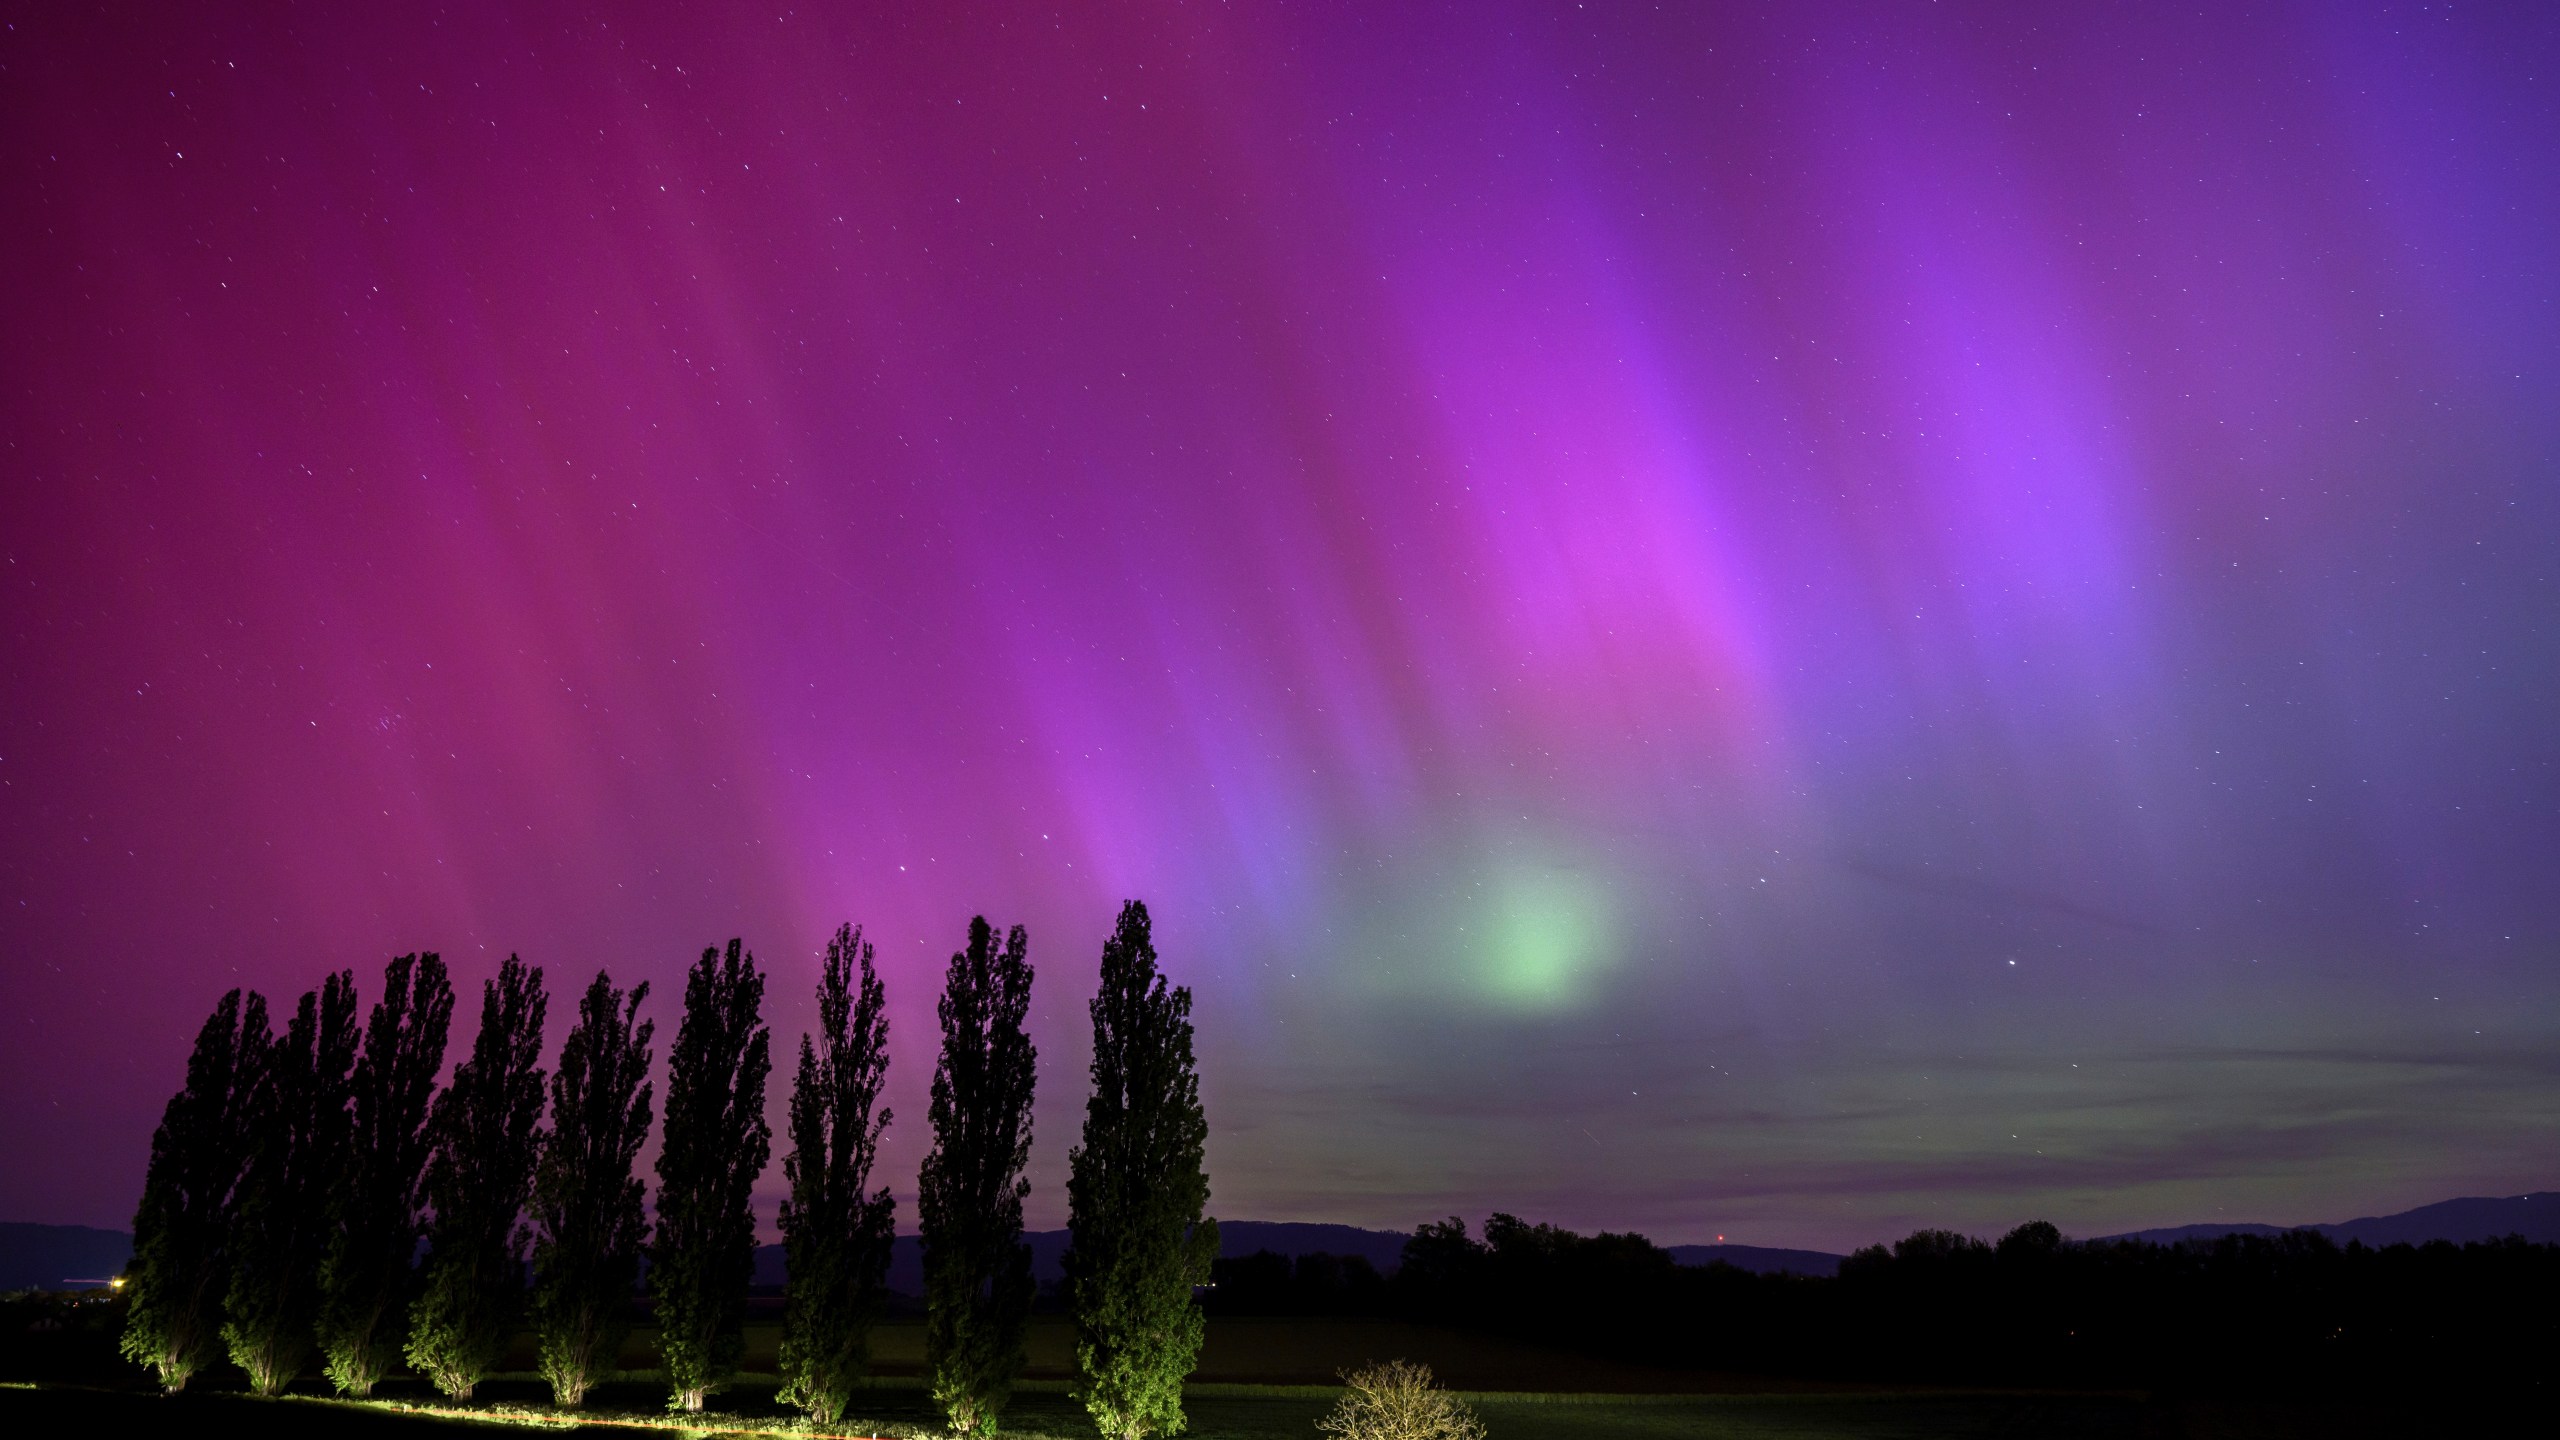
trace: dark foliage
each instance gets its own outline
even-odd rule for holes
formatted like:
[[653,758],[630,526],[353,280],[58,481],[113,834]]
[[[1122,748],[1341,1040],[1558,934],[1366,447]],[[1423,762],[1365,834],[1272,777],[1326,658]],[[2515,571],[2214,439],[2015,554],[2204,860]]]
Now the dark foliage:
[[126,1273],[128,1308],[121,1345],[126,1356],[154,1370],[165,1391],[176,1392],[217,1353],[225,1285],[230,1273],[234,1207],[251,1152],[256,1101],[272,1045],[263,997],[235,989],[225,994],[198,1032],[181,1090],[169,1100],[153,1138],[144,1189],[134,1223],[135,1253]]
[[232,1357],[260,1394],[278,1394],[304,1371],[314,1351],[320,1299],[320,1263],[329,1235],[327,1220],[351,1131],[352,1077],[360,1035],[357,997],[351,971],[341,971],[302,997],[257,1091],[253,1146],[240,1192],[224,1333]]
[[2097,1385],[2175,1384],[2248,1389],[2274,1384],[2368,1386],[2396,1374],[2488,1387],[2539,1369],[2560,1335],[2548,1298],[2560,1284],[2560,1248],[2511,1242],[2374,1249],[2302,1231],[2163,1246],[2139,1242],[2071,1244],[2041,1222],[2012,1232],[1995,1246],[1938,1232],[1859,1252],[1843,1264],[1826,1327],[1843,1353],[1867,1356],[1872,1374]]
[[368,1017],[363,1053],[354,1074],[353,1122],[346,1163],[337,1178],[332,1232],[321,1270],[320,1338],[327,1374],[342,1392],[365,1396],[399,1358],[420,1231],[420,1176],[430,1148],[428,1121],[436,1074],[441,1070],[454,998],[440,956],[428,952],[395,958],[386,965],[384,991]]
[[1418,1229],[1390,1289],[1402,1313],[1655,1364],[1870,1381],[2251,1392],[2386,1387],[2397,1381],[2496,1392],[2538,1378],[2560,1332],[2546,1298],[2560,1288],[2560,1247],[2508,1242],[2345,1248],[2309,1231],[2163,1246],[2141,1242],[2070,1243],[2044,1222],[2019,1227],[1995,1245],[1939,1230],[1849,1256],[1836,1280],[1754,1274],[1721,1264],[1685,1268],[1638,1236],[1581,1236],[1496,1215],[1479,1243],[1455,1220]]
[[920,1173],[919,1210],[927,1302],[925,1343],[928,1386],[954,1431],[964,1436],[994,1432],[1025,1359],[1024,1343],[1033,1290],[1029,1248],[1020,1241],[1036,1052],[1023,1028],[1032,980],[1025,930],[1015,925],[999,948],[989,922],[980,916],[971,922],[968,948],[952,957],[938,1009],[943,1041],[931,1092],[930,1118],[935,1138]]
[[552,1128],[540,1144],[529,1209],[534,1230],[532,1310],[543,1372],[559,1405],[578,1406],[592,1387],[612,1377],[630,1325],[644,1239],[643,1184],[633,1171],[652,1119],[652,1088],[647,1082],[653,1026],[636,1015],[650,988],[644,981],[625,996],[601,970],[581,1000],[578,1019],[565,1039],[551,1087]]
[[1207,1283],[1217,1250],[1217,1225],[1204,1214],[1210,1190],[1203,1163],[1207,1126],[1199,1095],[1188,988],[1172,988],[1158,971],[1147,909],[1133,900],[1125,904],[1102,954],[1099,990],[1089,1009],[1093,1027],[1092,1085],[1080,1146],[1071,1152],[1065,1286],[1076,1333],[1077,1394],[1106,1440],[1179,1434],[1185,1425],[1180,1393],[1206,1334],[1194,1287]]
[[1388,1311],[1389,1283],[1366,1257],[1316,1252],[1293,1257],[1266,1249],[1245,1256],[1217,1259],[1211,1265],[1211,1287],[1204,1303],[1211,1314],[1245,1316],[1374,1316]]
[[1475,1290],[1481,1288],[1486,1248],[1470,1238],[1464,1221],[1454,1216],[1440,1222],[1427,1222],[1418,1227],[1403,1249],[1396,1282],[1399,1299],[1406,1308],[1428,1315],[1460,1316],[1472,1310]]
[[743,1324],[756,1242],[751,1189],[769,1159],[771,1131],[763,1111],[770,1064],[769,1035],[759,1016],[765,979],[734,937],[725,950],[709,948],[688,974],[685,1008],[671,1056],[659,1181],[658,1221],[649,1277],[659,1329],[660,1346],[675,1404],[688,1411],[701,1411],[707,1396],[734,1378],[744,1351]]
[[789,1274],[778,1368],[785,1382],[780,1399],[803,1408],[820,1424],[835,1423],[868,1368],[868,1330],[885,1308],[887,1272],[894,1240],[895,1206],[888,1188],[869,1190],[877,1144],[892,1115],[877,1105],[888,1061],[884,990],[875,972],[873,948],[848,924],[829,940],[818,992],[821,1028],[815,1042],[803,1035],[789,1119],[793,1150],[783,1161],[789,1189],[779,1215]]
[[468,1400],[477,1382],[493,1368],[522,1309],[525,1240],[517,1225],[531,1181],[545,1076],[538,1064],[547,1007],[541,972],[510,953],[495,981],[484,983],[482,1010],[471,1056],[460,1064],[430,1113],[431,1152],[422,1184],[431,1215],[422,1290],[413,1307],[407,1355],[412,1365],[447,1395]]
[[[81,1388],[87,1393],[133,1389],[133,1365],[119,1350],[129,1310],[121,1290],[99,1288],[74,1291],[28,1289],[0,1290],[0,1391],[33,1384]],[[46,1432],[9,1429],[5,1418],[0,1418],[0,1433],[39,1434]],[[161,1397],[147,1396],[155,1405]]]
[[1681,1271],[1668,1253],[1639,1235],[1610,1233],[1587,1236],[1497,1213],[1487,1221],[1482,1242],[1471,1239],[1457,1218],[1420,1227],[1409,1242],[1393,1286],[1401,1305],[1409,1312],[1446,1323],[1499,1328],[1539,1338],[1644,1355],[1660,1347],[1661,1313],[1673,1297]]

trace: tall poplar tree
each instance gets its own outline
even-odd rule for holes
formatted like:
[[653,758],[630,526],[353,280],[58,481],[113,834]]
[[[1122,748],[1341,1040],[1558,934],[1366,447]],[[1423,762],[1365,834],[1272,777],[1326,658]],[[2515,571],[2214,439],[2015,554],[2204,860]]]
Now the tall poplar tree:
[[428,1120],[436,1075],[442,1066],[453,1001],[445,966],[435,952],[396,957],[386,965],[384,991],[368,1017],[363,1054],[355,1070],[352,1132],[321,1277],[320,1337],[326,1374],[342,1392],[365,1397],[399,1358],[412,1282],[412,1264],[420,1233],[419,1178],[430,1147]]
[[144,1189],[134,1222],[134,1254],[126,1272],[127,1321],[120,1342],[124,1355],[155,1371],[164,1391],[175,1393],[218,1353],[222,1301],[229,1272],[233,1209],[249,1157],[254,1107],[272,1044],[264,999],[235,988],[224,994],[198,1032],[182,1088],[169,1100],[152,1142]]
[[525,1237],[517,1226],[531,1180],[545,1075],[538,1065],[547,1005],[541,972],[510,953],[495,981],[484,982],[483,1004],[471,1056],[457,1066],[449,1085],[437,1098],[429,1119],[433,1148],[425,1169],[423,1191],[431,1211],[422,1290],[413,1306],[406,1358],[448,1396],[465,1400],[497,1361],[522,1307]]
[[1024,1340],[1033,1288],[1029,1248],[1021,1242],[1036,1052],[1023,1028],[1033,976],[1024,928],[1013,926],[999,949],[989,922],[980,916],[971,921],[968,948],[953,956],[938,1009],[943,1041],[931,1092],[930,1117],[935,1137],[920,1174],[919,1211],[927,1294],[926,1365],[930,1391],[955,1432],[964,1436],[994,1433],[1024,1361]]
[[818,989],[820,1028],[815,1043],[803,1034],[790,1109],[791,1152],[783,1163],[790,1190],[779,1211],[789,1279],[778,1367],[785,1382],[779,1398],[802,1408],[819,1424],[835,1424],[868,1366],[868,1331],[883,1307],[894,1228],[895,1205],[889,1189],[868,1190],[877,1144],[892,1115],[877,1105],[888,1060],[884,992],[874,967],[873,947],[848,923],[829,942]]
[[650,987],[643,981],[625,996],[601,970],[581,1000],[578,1020],[565,1039],[551,1087],[552,1130],[543,1138],[533,1183],[531,1210],[535,1232],[532,1308],[542,1370],[560,1406],[580,1406],[589,1388],[612,1376],[629,1330],[645,1230],[642,1182],[633,1171],[651,1123],[652,1088],[647,1082],[654,1025],[637,1018]]
[[707,948],[688,976],[685,1009],[671,1056],[664,1134],[659,1162],[658,1220],[650,1276],[662,1354],[675,1406],[700,1412],[709,1393],[728,1384],[742,1360],[745,1295],[752,1280],[755,1224],[750,1202],[752,1187],[769,1158],[771,1130],[763,1112],[769,1064],[769,1034],[759,1020],[764,978],[734,937],[725,952]]
[[1203,1161],[1207,1127],[1199,1095],[1188,988],[1171,988],[1158,970],[1148,913],[1142,903],[1129,901],[1103,949],[1099,991],[1090,1006],[1093,1034],[1092,1083],[1081,1144],[1070,1156],[1067,1288],[1076,1334],[1077,1392],[1105,1440],[1146,1440],[1183,1431],[1182,1386],[1197,1360],[1205,1329],[1194,1287],[1206,1283],[1217,1252],[1217,1224],[1204,1215],[1209,1189]]
[[321,1257],[329,1236],[327,1223],[350,1134],[351,1081],[360,1035],[358,1003],[351,971],[341,971],[303,995],[259,1087],[255,1139],[241,1189],[224,1334],[230,1353],[260,1395],[279,1394],[304,1371],[315,1349]]

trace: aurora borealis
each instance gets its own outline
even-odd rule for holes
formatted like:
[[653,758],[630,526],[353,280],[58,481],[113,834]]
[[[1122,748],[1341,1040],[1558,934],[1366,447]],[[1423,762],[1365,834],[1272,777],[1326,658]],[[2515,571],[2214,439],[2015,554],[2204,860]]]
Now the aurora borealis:
[[662,1038],[690,957],[736,934],[768,964],[778,1044],[809,1024],[818,948],[848,918],[879,943],[893,1015],[887,1168],[911,1200],[941,967],[975,913],[1030,929],[1042,1071],[1031,1223],[1058,1224],[1098,950],[1122,898],[1148,901],[1168,972],[1196,991],[1215,1214],[1405,1227],[1452,1212],[1836,1250],[1913,1228],[2330,1220],[2560,1180],[2560,11],[2547,6],[1513,5],[930,6],[693,15],[675,7],[18,11],[0,38],[0,1025],[0,1217],[123,1226],[194,1025],[231,984],[288,1001],[330,969],[441,949],[464,1001],[513,949],[569,994],[600,966],[654,984]]

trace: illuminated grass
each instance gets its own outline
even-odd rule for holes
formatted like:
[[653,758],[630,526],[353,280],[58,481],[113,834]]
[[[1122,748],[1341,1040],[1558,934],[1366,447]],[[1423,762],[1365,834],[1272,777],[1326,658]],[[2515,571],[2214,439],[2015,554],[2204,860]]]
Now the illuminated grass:
[[895,1422],[857,1422],[853,1425],[821,1428],[803,1418],[767,1418],[730,1415],[712,1411],[694,1415],[604,1410],[563,1411],[546,1407],[500,1404],[469,1406],[410,1401],[291,1396],[274,1402],[521,1428],[564,1430],[598,1427],[664,1431],[691,1436],[784,1435],[816,1440],[918,1440],[941,1432]]
[[[164,1400],[138,1388],[90,1388],[48,1383],[0,1385],[0,1434],[243,1432],[281,1440],[428,1440],[516,1430],[569,1437],[652,1431],[669,1435],[937,1440],[945,1433],[913,1379],[889,1378],[869,1386],[879,1397],[842,1424],[822,1429],[793,1414],[720,1412],[685,1415],[623,1403],[567,1413],[519,1398],[457,1405],[422,1396],[361,1400],[308,1394],[268,1400],[223,1390]],[[1491,1440],[1943,1440],[2044,1435],[2140,1440],[2145,1406],[2140,1397],[2006,1392],[1877,1390],[1861,1393],[1654,1395],[1577,1392],[1461,1392],[1486,1423]],[[1189,1440],[1320,1440],[1314,1424],[1340,1393],[1332,1386],[1229,1383],[1188,1387]],[[1005,1440],[1097,1440],[1090,1424],[1056,1379],[1026,1383],[1008,1417]],[[749,1412],[771,1405],[772,1376],[751,1376],[730,1395]]]

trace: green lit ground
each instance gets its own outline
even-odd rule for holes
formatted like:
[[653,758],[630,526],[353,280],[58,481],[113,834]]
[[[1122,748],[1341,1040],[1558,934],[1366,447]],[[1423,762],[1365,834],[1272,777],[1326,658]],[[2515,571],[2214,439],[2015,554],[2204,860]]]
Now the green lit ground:
[[[1221,1319],[1212,1325],[1200,1383],[1187,1398],[1192,1440],[1320,1440],[1315,1424],[1336,1392],[1307,1382],[1366,1359],[1402,1356],[1428,1362],[1476,1405],[1491,1440],[1948,1440],[1964,1437],[2073,1440],[2275,1440],[2520,1432],[2494,1415],[2474,1419],[2401,1404],[2346,1400],[2258,1401],[1827,1387],[1712,1372],[1667,1372],[1540,1349],[1508,1340],[1388,1321]],[[228,1434],[428,1440],[461,1435],[812,1434],[808,1426],[774,1402],[770,1325],[750,1326],[749,1374],[691,1426],[664,1411],[665,1389],[645,1374],[600,1388],[575,1421],[549,1410],[547,1387],[523,1370],[487,1381],[466,1411],[413,1381],[387,1384],[381,1405],[334,1401],[316,1381],[294,1398],[266,1402],[243,1395],[238,1372],[221,1366],[180,1397],[162,1399],[114,1353],[111,1335],[82,1328],[18,1335],[0,1356],[0,1437],[151,1435],[177,1440]],[[1031,1334],[1032,1373],[1006,1415],[1006,1432],[1023,1440],[1097,1440],[1090,1423],[1064,1392],[1065,1327],[1044,1316]],[[942,1433],[918,1379],[893,1373],[866,1392],[849,1424],[834,1432],[917,1440]],[[891,1324],[874,1333],[878,1361],[895,1372],[922,1358],[916,1327]],[[644,1334],[625,1363],[649,1363]]]
[[[2442,1409],[2345,1402],[2156,1402],[2135,1397],[1948,1393],[1795,1394],[1758,1395],[1472,1397],[1491,1440],[2080,1440],[2360,1440],[2368,1437],[2517,1432],[2495,1416],[2461,1418]],[[55,1436],[252,1434],[284,1440],[336,1437],[418,1440],[527,1433],[549,1436],[626,1437],[639,1434],[812,1435],[809,1427],[772,1407],[770,1387],[745,1386],[722,1397],[723,1410],[688,1425],[654,1408],[652,1387],[617,1386],[580,1422],[537,1412],[530,1384],[501,1383],[495,1400],[472,1416],[415,1412],[309,1397],[267,1402],[220,1390],[165,1399],[141,1390],[0,1383],[0,1434],[24,1440]],[[1201,1394],[1188,1403],[1193,1440],[1317,1440],[1313,1422],[1331,1403],[1324,1394]],[[1061,1392],[1044,1388],[1018,1396],[1007,1417],[1007,1433],[1022,1440],[1095,1440],[1091,1427]],[[844,1434],[924,1435],[936,1433],[919,1389],[879,1391]]]
[[[1955,1396],[1697,1396],[1582,1403],[1569,1399],[1479,1399],[1490,1440],[1686,1440],[1690,1437],[1731,1437],[1735,1440],[1918,1440],[1922,1437],[2023,1436],[2143,1436],[2143,1406],[2124,1399]],[[313,1399],[262,1401],[231,1393],[192,1394],[166,1399],[141,1392],[14,1386],[0,1389],[0,1429],[14,1437],[165,1432],[248,1433],[278,1437],[490,1437],[502,1427],[547,1435],[631,1436],[639,1423],[669,1434],[808,1434],[802,1424],[777,1413],[754,1392],[726,1397],[739,1413],[706,1415],[689,1427],[664,1413],[604,1411],[583,1425],[531,1414],[462,1418]],[[1198,1396],[1188,1406],[1196,1440],[1315,1440],[1314,1421],[1331,1403],[1324,1396]],[[1031,1440],[1090,1440],[1094,1432],[1062,1394],[1034,1393],[1019,1397],[1007,1417],[1007,1432]],[[838,1433],[917,1434],[931,1429],[919,1392],[884,1392],[859,1422]]]

